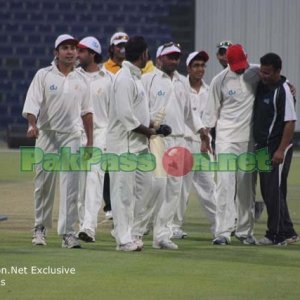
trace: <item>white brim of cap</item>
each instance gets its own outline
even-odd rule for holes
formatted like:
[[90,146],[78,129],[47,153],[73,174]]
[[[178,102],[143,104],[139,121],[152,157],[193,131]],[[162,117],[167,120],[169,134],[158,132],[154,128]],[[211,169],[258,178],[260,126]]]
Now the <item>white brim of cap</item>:
[[[189,54],[186,60],[186,64],[188,67],[190,63],[197,55],[201,55],[201,54],[204,56],[199,59],[202,59],[203,58],[204,61],[207,62],[209,58],[207,53],[206,52],[202,50],[203,51],[196,51]],[[207,58],[204,57],[207,56]]]
[[129,41],[125,39],[119,39],[121,40],[116,40],[112,42],[112,44],[117,45],[121,43],[126,43]]
[[181,50],[179,48],[174,45],[172,45],[172,46],[164,48],[161,52],[160,55],[161,56],[167,55],[173,53],[180,53],[181,55]]

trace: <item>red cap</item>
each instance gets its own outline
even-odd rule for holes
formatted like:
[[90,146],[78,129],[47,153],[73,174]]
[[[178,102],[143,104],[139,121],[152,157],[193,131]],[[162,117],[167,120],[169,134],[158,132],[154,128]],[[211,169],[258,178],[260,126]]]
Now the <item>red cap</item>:
[[242,69],[247,69],[249,66],[247,59],[247,55],[245,51],[241,45],[237,44],[235,45],[233,45],[228,48],[226,53],[228,64],[230,67],[231,71],[235,72],[236,71]]

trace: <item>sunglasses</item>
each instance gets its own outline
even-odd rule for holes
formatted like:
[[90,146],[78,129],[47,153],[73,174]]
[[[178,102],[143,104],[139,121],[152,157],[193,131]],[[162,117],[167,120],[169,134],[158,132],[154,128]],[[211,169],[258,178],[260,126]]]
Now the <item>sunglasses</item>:
[[218,44],[217,45],[218,48],[227,47],[231,46],[232,44],[232,42],[228,41],[223,41]]
[[177,48],[181,49],[181,45],[179,43],[169,42],[164,44],[163,45],[163,46],[160,52],[161,52],[166,48],[173,46],[177,47]]
[[120,35],[116,37],[115,36],[114,41],[122,40],[124,40],[128,41],[129,39],[129,37],[125,35]]
[[179,60],[181,56],[179,53],[172,53],[165,55],[165,56],[172,60]]

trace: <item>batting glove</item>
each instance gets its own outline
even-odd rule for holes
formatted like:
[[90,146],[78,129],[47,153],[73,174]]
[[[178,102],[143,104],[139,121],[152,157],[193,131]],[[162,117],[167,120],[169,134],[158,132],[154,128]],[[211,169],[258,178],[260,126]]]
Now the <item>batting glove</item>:
[[172,130],[170,126],[165,124],[162,124],[156,131],[157,134],[160,134],[166,137],[167,136],[171,134],[172,132]]

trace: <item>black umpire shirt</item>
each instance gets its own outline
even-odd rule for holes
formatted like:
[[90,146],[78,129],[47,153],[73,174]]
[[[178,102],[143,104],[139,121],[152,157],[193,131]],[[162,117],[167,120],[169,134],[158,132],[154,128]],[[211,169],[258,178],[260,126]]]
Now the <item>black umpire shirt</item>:
[[253,127],[254,140],[258,149],[268,146],[270,155],[274,153],[280,144],[283,133],[285,121],[289,121],[296,120],[296,115],[294,105],[295,101],[286,82],[286,78],[281,75],[281,79],[275,87],[270,88],[261,82],[258,84],[254,106]]

